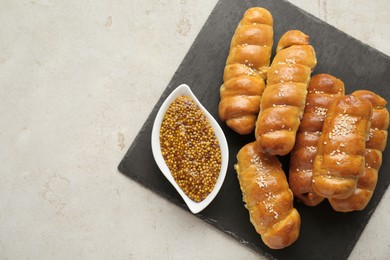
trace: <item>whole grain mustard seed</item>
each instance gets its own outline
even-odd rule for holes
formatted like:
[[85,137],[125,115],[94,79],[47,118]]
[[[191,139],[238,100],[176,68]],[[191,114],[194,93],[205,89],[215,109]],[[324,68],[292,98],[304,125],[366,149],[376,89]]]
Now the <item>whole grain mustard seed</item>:
[[160,140],[162,155],[172,175],[176,182],[186,195],[195,202],[199,202],[205,199],[208,195],[213,190],[219,175],[221,167],[221,152],[219,144],[213,129],[206,116],[189,96],[179,96],[175,100],[169,107],[166,112],[163,119],[160,131]]

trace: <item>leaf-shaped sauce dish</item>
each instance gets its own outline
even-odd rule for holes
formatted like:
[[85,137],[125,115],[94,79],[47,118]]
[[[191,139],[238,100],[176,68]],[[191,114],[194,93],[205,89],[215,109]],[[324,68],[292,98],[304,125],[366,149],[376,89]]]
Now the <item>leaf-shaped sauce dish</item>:
[[188,85],[182,84],[173,91],[162,104],[156,116],[153,126],[151,140],[153,156],[157,164],[161,171],[181,196],[192,213],[198,213],[208,206],[216,196],[220,189],[224,181],[228,165],[228,147],[225,135],[217,122],[195,96]]

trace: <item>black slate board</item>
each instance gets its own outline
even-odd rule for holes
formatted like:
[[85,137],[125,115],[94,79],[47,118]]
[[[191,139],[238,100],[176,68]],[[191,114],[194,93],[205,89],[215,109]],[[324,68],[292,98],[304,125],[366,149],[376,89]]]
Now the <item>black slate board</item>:
[[[171,185],[160,172],[152,156],[150,140],[152,125],[158,109],[171,91],[182,83],[188,84],[202,103],[216,119],[219,100],[219,88],[222,83],[222,77],[232,35],[245,10],[253,6],[260,6],[272,11],[275,23],[275,44],[285,31],[292,29],[300,29],[309,35],[317,54],[318,64],[313,74],[329,73],[344,80],[347,94],[359,89],[371,89],[390,101],[390,58],[283,0],[252,1],[220,0],[217,4],[158,102],[118,167],[121,172],[188,211],[182,200]],[[206,209],[196,216],[232,236],[252,249],[272,259],[347,259],[368,221],[383,195],[390,182],[390,175],[385,175],[390,168],[388,148],[383,155],[383,163],[376,190],[367,208],[363,212],[343,213],[334,212],[326,201],[315,207],[307,207],[295,202],[295,206],[301,214],[302,225],[299,239],[291,246],[282,250],[271,250],[265,246],[249,221],[248,212],[243,206],[242,197],[235,171],[233,166],[236,162],[235,155],[242,146],[253,140],[253,135],[243,136],[237,135],[221,123],[229,144],[230,156],[228,172],[224,183],[217,197]],[[285,168],[288,158],[283,157],[281,160]]]

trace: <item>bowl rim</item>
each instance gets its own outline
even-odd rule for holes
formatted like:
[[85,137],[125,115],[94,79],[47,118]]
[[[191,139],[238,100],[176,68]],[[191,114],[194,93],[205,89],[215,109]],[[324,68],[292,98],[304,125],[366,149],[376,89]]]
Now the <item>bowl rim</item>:
[[[180,195],[192,213],[197,214],[208,206],[215,198],[221,188],[225,178],[228,166],[229,156],[228,144],[224,133],[220,126],[213,116],[207,110],[196,97],[187,84],[181,84],[171,92],[171,93],[165,100],[158,111],[153,124],[151,138],[151,143],[153,156],[159,168],[163,174],[174,187]],[[221,169],[216,183],[211,193],[201,202],[195,202],[187,196],[177,184],[164,160],[161,152],[160,137],[160,130],[164,115],[165,115],[166,111],[170,105],[177,97],[182,95],[188,96],[192,98],[208,119],[218,140],[221,151]]]

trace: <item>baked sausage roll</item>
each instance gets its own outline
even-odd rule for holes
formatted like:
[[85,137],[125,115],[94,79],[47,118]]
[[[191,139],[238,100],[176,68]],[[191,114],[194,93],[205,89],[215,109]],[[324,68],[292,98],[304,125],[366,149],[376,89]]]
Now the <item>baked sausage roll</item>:
[[328,74],[317,74],[311,78],[308,89],[308,93],[306,99],[306,104],[300,126],[298,130],[294,147],[290,155],[289,174],[289,180],[290,188],[293,192],[295,197],[304,204],[310,206],[318,205],[324,198],[315,193],[312,188],[312,171],[314,159],[317,152],[317,145],[322,129],[325,117],[330,104],[336,98],[344,95],[344,83],[340,80]]
[[389,113],[386,107],[387,101],[371,91],[365,90],[359,90],[352,93],[352,95],[368,100],[372,103],[373,111],[371,121],[371,126],[368,139],[366,142],[365,159],[365,164],[363,174],[358,178],[357,187],[352,196],[345,199],[329,199],[329,201],[334,210],[344,212],[348,212],[358,210],[362,210],[366,207],[372,196],[377,183],[378,176],[378,172],[382,164],[382,153],[386,147],[388,134],[387,130],[389,125]]
[[309,37],[302,32],[297,30],[293,30],[285,33],[280,40],[277,47],[278,51],[272,63],[267,75],[267,85],[261,99],[260,112],[256,124],[255,136],[261,151],[274,155],[286,155],[291,151],[294,145],[297,131],[304,111],[306,95],[311,73],[317,62],[314,48],[309,43]]
[[358,179],[363,173],[365,162],[365,144],[369,133],[372,110],[372,106],[370,101],[351,95],[336,98],[329,107],[324,123],[321,136],[317,146],[317,153],[314,161],[312,186],[314,191],[319,195],[328,198],[333,198],[344,199],[352,195],[356,188]]
[[219,117],[223,121],[233,130],[240,134],[248,134],[253,132],[260,107],[261,97],[265,87],[265,81],[272,51],[273,39],[273,19],[271,13],[263,8],[255,7],[247,10],[244,15],[237,28],[232,39],[229,53],[224,71],[223,84],[220,89]]
[[298,238],[300,227],[300,216],[297,210],[293,206],[293,195],[289,187],[285,174],[277,157],[268,155],[261,152],[255,141],[244,146],[239,152],[237,156],[238,162],[235,167],[237,172],[240,185],[243,195],[243,199],[249,212],[251,222],[267,246],[273,249],[280,249],[290,245]]

